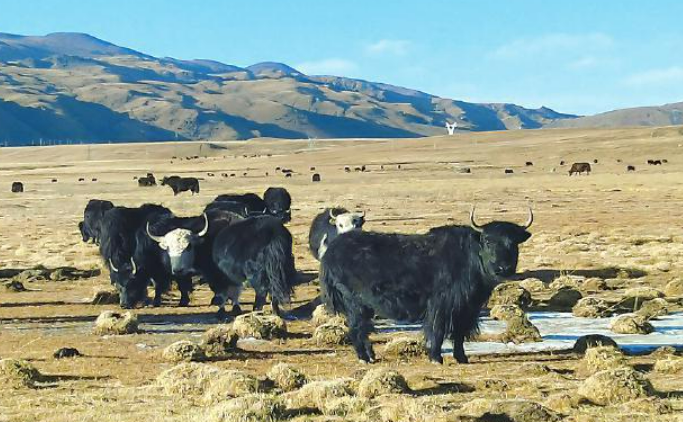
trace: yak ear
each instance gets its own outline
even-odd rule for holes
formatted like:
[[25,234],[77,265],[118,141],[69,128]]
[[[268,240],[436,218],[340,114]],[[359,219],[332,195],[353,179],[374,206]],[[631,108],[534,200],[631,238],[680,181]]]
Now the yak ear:
[[526,231],[521,231],[517,236],[517,243],[520,244],[525,242],[531,237],[531,233],[530,233]]

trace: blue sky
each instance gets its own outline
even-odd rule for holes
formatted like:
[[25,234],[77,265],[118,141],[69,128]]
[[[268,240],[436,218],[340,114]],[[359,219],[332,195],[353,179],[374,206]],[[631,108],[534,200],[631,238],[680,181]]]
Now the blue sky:
[[395,84],[455,99],[480,102],[512,102],[529,107],[549,106],[559,111],[588,114],[619,108],[683,101],[683,0],[638,1],[630,0],[517,1],[359,0],[180,1],[170,0],[54,0],[32,1],[0,0],[0,32],[36,35],[62,31],[85,32],[114,43],[157,56],[184,58],[208,58],[243,66],[262,61],[281,61],[310,74],[336,74]]

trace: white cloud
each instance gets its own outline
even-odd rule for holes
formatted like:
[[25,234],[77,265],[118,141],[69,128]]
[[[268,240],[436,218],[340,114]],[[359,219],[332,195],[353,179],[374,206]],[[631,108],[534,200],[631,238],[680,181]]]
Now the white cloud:
[[347,76],[353,73],[358,69],[358,65],[354,62],[349,60],[338,58],[328,58],[323,60],[304,62],[296,65],[295,68],[304,73],[310,75],[324,75]]
[[622,82],[626,85],[636,87],[681,84],[683,83],[683,67],[676,66],[659,69],[653,69],[646,71],[633,74],[625,78]]
[[389,55],[402,56],[408,53],[411,46],[411,42],[406,40],[386,39],[382,39],[378,41],[365,46],[365,53],[372,55]]
[[572,55],[582,53],[588,51],[594,51],[607,49],[613,46],[614,42],[610,36],[602,33],[574,34],[557,33],[555,34],[548,34],[534,38],[518,39],[502,45],[493,51],[489,56],[499,59],[513,59],[526,58],[533,59],[539,55],[556,54],[564,54],[571,53]]

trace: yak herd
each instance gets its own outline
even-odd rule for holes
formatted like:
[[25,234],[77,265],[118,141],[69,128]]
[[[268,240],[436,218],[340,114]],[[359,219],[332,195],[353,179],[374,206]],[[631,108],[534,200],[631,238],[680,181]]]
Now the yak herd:
[[[479,312],[498,282],[516,272],[520,244],[532,236],[527,230],[534,220],[530,208],[527,223],[522,225],[506,222],[477,223],[472,207],[469,224],[435,227],[423,235],[393,234],[364,231],[365,213],[334,207],[325,209],[312,220],[309,232],[309,249],[320,264],[321,299],[328,309],[347,318],[350,339],[359,358],[368,362],[375,361],[368,335],[373,329],[372,318],[376,316],[422,323],[431,361],[442,362],[441,348],[445,337],[454,342],[453,354],[458,362],[467,362],[463,347],[464,340],[478,331]],[[188,306],[194,282],[206,283],[213,292],[211,304],[217,306],[219,320],[240,313],[240,295],[246,281],[255,291],[254,310],[261,310],[269,296],[274,313],[286,318],[292,317],[281,306],[290,302],[295,288],[300,282],[292,249],[292,236],[285,224],[291,220],[291,197],[285,188],[270,187],[260,196],[254,193],[220,195],[206,205],[202,214],[194,217],[180,217],[164,206],[148,204],[133,208],[113,205],[110,201],[93,199],[88,202],[79,226],[83,241],[97,243],[103,261],[109,268],[110,280],[119,292],[121,308],[143,305],[160,306],[162,295],[175,282],[181,294],[179,306]],[[154,287],[154,298],[149,301],[147,287]],[[232,306],[230,314],[225,308],[228,301]]]

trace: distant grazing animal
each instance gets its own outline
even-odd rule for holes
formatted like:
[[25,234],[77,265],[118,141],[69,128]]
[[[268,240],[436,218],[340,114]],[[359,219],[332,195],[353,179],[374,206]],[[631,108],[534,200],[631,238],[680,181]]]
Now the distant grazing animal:
[[514,174],[514,170],[512,169],[507,168],[507,169],[504,170],[504,173],[507,174]]
[[310,167],[310,171],[315,171],[316,169],[316,167],[312,167],[314,166]]
[[249,174],[246,172],[244,172],[243,175],[245,177]]
[[282,168],[281,171],[284,174],[289,174],[293,173],[293,170],[292,169],[288,169]]
[[583,162],[579,163],[573,163],[569,171],[570,176],[576,173],[577,174],[586,173],[586,175],[590,174],[591,170],[591,165],[588,163]]
[[336,207],[338,208],[327,208],[320,213],[313,219],[309,232],[309,249],[316,260],[320,260],[327,250],[329,243],[342,234],[355,230],[361,230],[365,222],[365,212],[350,212],[345,208]]
[[172,176],[165,179],[165,185],[170,186],[175,196],[180,193],[186,191],[190,191],[193,195],[200,192],[200,188],[199,179],[192,177],[176,177]]
[[269,176],[269,172],[265,172],[265,176]]
[[52,183],[57,183],[58,180],[54,178],[52,179],[51,180]]
[[528,161],[524,164],[527,166],[533,166],[533,162]]
[[312,176],[312,182],[320,182],[321,180],[321,175],[318,173],[314,173]]
[[285,188],[279,187],[268,187],[263,195],[263,199],[266,205],[267,211],[270,215],[279,219],[284,223],[291,221],[291,196]]
[[618,162],[616,163],[622,163],[622,160],[620,159],[615,160]]
[[401,169],[401,165],[399,165],[401,164],[397,165],[397,169],[401,170],[399,169]]
[[96,178],[92,178],[91,180],[92,182],[96,182],[99,180]]
[[138,185],[141,187],[145,187],[156,186],[156,180],[152,177],[153,178],[147,177],[140,177],[138,180]]
[[11,192],[16,193],[21,193],[24,191],[24,187],[22,182],[13,182],[11,186]]
[[173,180],[177,180],[181,178],[181,177],[176,175],[173,175],[169,176],[164,176],[161,181],[159,185],[164,186],[168,185],[169,181]]
[[209,173],[211,172],[207,173],[207,176],[212,177],[216,176],[215,175],[214,173]]
[[362,170],[361,167],[354,167],[354,171],[359,172],[363,171]]
[[85,180],[85,178],[80,178],[79,177],[78,182],[84,182]]
[[366,165],[362,165],[361,167],[361,171],[364,172],[366,171]]
[[667,162],[668,164],[668,160],[666,159],[662,159],[661,162],[666,164]]
[[227,178],[229,175],[226,173],[221,173],[221,176],[225,178]]
[[627,166],[627,170],[628,172],[632,172],[636,171],[636,170],[635,166],[631,165],[629,165]]
[[236,173],[232,173],[231,172],[230,177],[236,177]]
[[597,164],[598,162],[597,158],[596,160],[595,158],[593,161],[594,164]]
[[286,178],[290,178],[292,177],[292,173],[286,173],[285,176]]
[[464,340],[477,333],[480,312],[494,288],[502,279],[515,274],[519,255],[519,246],[532,236],[527,230],[533,222],[533,214],[529,210],[529,220],[522,226],[507,222],[493,222],[480,226],[475,221],[473,207],[470,217],[470,226],[444,226],[431,229],[427,234],[411,235],[353,231],[340,236],[330,244],[321,261],[320,282],[323,300],[329,309],[346,317],[351,342],[359,359],[371,363],[376,359],[368,336],[374,329],[372,321],[373,316],[412,322],[422,322],[429,359],[442,364],[442,343],[447,336],[453,342],[453,357],[460,363],[468,363],[463,346]]
[[384,170],[384,166],[382,165],[380,165],[380,169],[383,170]]
[[114,207],[113,202],[106,200],[92,199],[88,201],[85,207],[83,215],[83,220],[79,224],[79,228],[83,242],[87,242],[91,240],[98,245],[100,244],[101,230],[101,226],[103,219],[105,213]]
[[560,165],[563,166],[565,165],[565,161],[560,161]]
[[134,176],[133,179],[134,180],[138,180],[138,176]]
[[651,160],[653,159],[647,160],[647,162],[649,165],[662,165],[662,161],[660,160]]
[[281,170],[281,166],[280,168],[279,166],[275,168],[275,171],[280,171]]
[[344,167],[344,171],[348,173],[348,172],[352,172],[351,171],[350,167],[346,166]]

